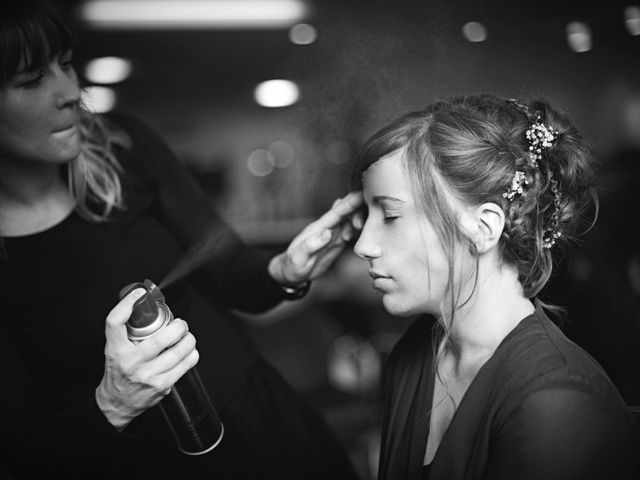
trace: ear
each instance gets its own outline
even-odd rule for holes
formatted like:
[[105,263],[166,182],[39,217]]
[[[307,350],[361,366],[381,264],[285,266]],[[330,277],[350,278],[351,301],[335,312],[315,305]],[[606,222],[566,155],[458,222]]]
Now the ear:
[[503,232],[505,221],[504,213],[501,207],[494,203],[485,203],[472,210],[469,221],[472,223],[471,229],[478,254],[486,253],[497,246]]

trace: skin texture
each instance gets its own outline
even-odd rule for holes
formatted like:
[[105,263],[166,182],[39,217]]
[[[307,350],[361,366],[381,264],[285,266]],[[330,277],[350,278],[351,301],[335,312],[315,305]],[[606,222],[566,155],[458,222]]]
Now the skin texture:
[[373,288],[381,292],[383,305],[389,313],[399,316],[408,316],[420,313],[440,314],[440,305],[445,297],[445,289],[448,276],[448,260],[433,227],[420,210],[413,195],[410,180],[402,158],[402,152],[398,151],[383,158],[371,165],[364,175],[364,198],[368,208],[368,214],[359,239],[354,248],[356,254],[370,263],[369,273],[373,280]]
[[2,163],[18,162],[26,168],[32,163],[62,164],[75,158],[80,152],[80,137],[77,126],[80,91],[76,74],[71,64],[71,52],[66,52],[54,57],[47,65],[39,66],[33,70],[23,71],[14,77],[5,88],[0,89],[0,156]]

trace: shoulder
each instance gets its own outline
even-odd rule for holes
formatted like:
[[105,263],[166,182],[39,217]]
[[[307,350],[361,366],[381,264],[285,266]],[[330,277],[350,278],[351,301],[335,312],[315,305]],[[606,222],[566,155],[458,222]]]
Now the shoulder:
[[518,332],[503,345],[497,359],[495,382],[493,387],[496,400],[500,404],[503,415],[509,415],[516,411],[534,410],[543,411],[549,415],[566,415],[565,409],[572,409],[576,415],[584,413],[583,418],[588,417],[592,409],[598,409],[602,412],[607,411],[615,415],[626,416],[624,402],[617,389],[597,361],[583,349],[570,340],[543,313],[537,312],[531,317],[524,320]]
[[544,313],[538,311],[524,320],[499,348],[497,357],[501,374],[513,379],[524,388],[529,388],[536,384],[536,380],[540,378],[569,378],[590,383],[610,382],[605,372],[596,360],[587,352],[568,338]]

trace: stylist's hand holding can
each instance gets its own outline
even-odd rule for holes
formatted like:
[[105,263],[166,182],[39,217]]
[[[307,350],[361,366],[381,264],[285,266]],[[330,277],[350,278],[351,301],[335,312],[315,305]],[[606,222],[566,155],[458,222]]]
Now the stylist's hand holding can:
[[156,404],[169,393],[176,381],[197,364],[199,357],[194,336],[188,332],[188,325],[182,320],[177,318],[156,334],[137,345],[128,339],[125,325],[131,314],[134,302],[147,292],[143,289],[136,289],[123,298],[110,312],[106,320],[105,373],[96,391],[96,402],[108,421],[118,430],[124,429],[135,417]]

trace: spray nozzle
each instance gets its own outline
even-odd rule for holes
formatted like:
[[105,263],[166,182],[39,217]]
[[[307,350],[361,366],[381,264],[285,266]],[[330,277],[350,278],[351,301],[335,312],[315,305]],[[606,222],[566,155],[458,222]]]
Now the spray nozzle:
[[136,300],[132,309],[132,313],[128,322],[132,327],[141,328],[148,326],[157,318],[158,303],[165,303],[165,298],[162,292],[152,281],[145,279],[144,282],[136,282],[128,285],[120,291],[120,300],[137,288],[142,288],[146,290],[146,293]]

